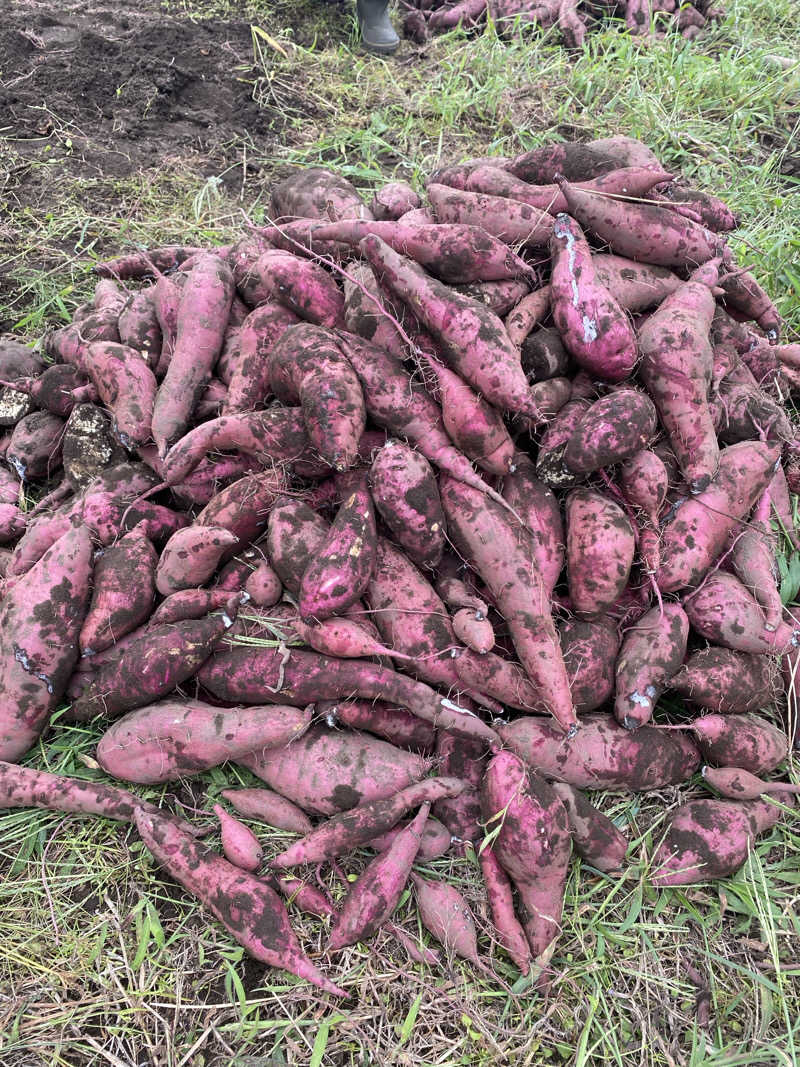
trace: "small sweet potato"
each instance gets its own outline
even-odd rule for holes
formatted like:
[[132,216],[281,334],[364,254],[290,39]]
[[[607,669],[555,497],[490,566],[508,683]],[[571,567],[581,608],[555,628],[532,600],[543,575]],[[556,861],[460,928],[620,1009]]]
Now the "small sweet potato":
[[414,189],[406,181],[394,181],[386,184],[376,191],[369,208],[373,216],[377,221],[396,220],[402,217],[406,212],[421,207],[421,201]]
[[[350,728],[370,732],[399,747],[425,755],[432,753],[438,736],[432,725],[418,718],[401,707],[392,707],[380,701],[355,700],[326,701],[321,699],[314,704],[318,713],[331,728],[340,724]],[[460,739],[461,745],[466,743]]]
[[532,536],[534,553],[546,591],[552,593],[564,567],[565,557],[565,542],[564,527],[559,502],[550,488],[536,476],[536,469],[527,454],[518,451],[514,456],[513,471],[504,478],[502,492],[504,498],[522,520]]
[[302,501],[291,497],[280,497],[270,511],[265,544],[270,563],[289,592],[295,595],[299,593],[303,575],[311,563],[318,555],[328,535],[330,524]]
[[213,809],[220,823],[221,837],[221,842],[224,854],[228,861],[243,870],[255,872],[261,864],[263,856],[263,850],[257,839],[250,829],[238,820],[229,815],[221,805],[216,804]]
[[742,768],[704,766],[701,770],[704,781],[725,798],[737,800],[756,800],[764,794],[776,795],[780,799],[784,796],[800,793],[800,785],[782,782],[766,782]]
[[491,847],[483,847],[479,854],[481,870],[493,922],[501,944],[523,975],[528,975],[531,963],[531,951],[523,928],[515,914],[511,883],[506,873],[498,861]]
[[307,834],[314,829],[309,818],[299,807],[284,797],[271,790],[263,788],[224,789],[220,795],[229,802],[237,812],[247,818],[262,821],[273,827],[292,833]]
[[244,588],[252,604],[256,607],[267,608],[272,606],[280,601],[283,591],[283,586],[277,574],[267,561],[262,560],[252,571],[246,580]]
[[562,802],[567,812],[574,847],[580,856],[588,863],[600,870],[610,872],[622,870],[629,843],[623,834],[614,826],[613,822],[592,805],[581,791],[565,783],[553,782],[552,787]]
[[16,422],[5,455],[5,460],[16,472],[23,482],[48,478],[58,470],[61,465],[61,449],[64,427],[64,420],[48,412],[42,411],[35,411]]

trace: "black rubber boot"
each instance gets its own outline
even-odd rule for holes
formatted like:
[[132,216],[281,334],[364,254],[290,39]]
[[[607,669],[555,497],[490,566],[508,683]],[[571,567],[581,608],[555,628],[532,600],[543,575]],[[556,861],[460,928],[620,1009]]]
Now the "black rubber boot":
[[388,14],[388,0],[357,0],[357,14],[362,36],[362,42],[367,49],[374,52],[387,54],[395,51],[399,45],[399,38],[393,27]]

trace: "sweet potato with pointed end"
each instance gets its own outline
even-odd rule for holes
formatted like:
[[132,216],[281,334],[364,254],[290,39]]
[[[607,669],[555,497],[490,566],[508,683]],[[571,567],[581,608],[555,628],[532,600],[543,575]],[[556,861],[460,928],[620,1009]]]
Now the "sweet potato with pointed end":
[[500,320],[482,304],[457,294],[429,276],[410,260],[400,255],[377,237],[369,236],[358,246],[373,268],[380,283],[394,296],[402,300],[439,342],[442,354],[456,372],[491,403],[500,408],[521,412],[535,419],[541,416],[535,389],[530,389],[521,366],[519,353],[509,339]]
[[281,748],[304,734],[311,724],[311,711],[274,705],[222,710],[197,701],[166,700],[128,713],[107,730],[98,744],[97,760],[106,772],[124,780],[144,784],[155,784],[194,774],[260,749]]
[[459,891],[442,881],[435,882],[413,873],[411,875],[421,920],[428,932],[450,952],[474,964],[482,970],[489,970],[481,959],[477,947],[477,934],[474,920],[468,905]]
[[481,789],[481,806],[484,823],[490,831],[499,826],[499,832],[491,844],[496,857],[516,887],[526,912],[523,925],[534,958],[542,957],[559,933],[567,873],[572,850],[567,813],[557,794],[542,778],[527,769],[520,759],[511,752],[500,752],[489,762]]
[[236,287],[247,305],[254,307],[267,301],[279,303],[307,322],[332,328],[342,323],[343,295],[333,277],[320,265],[287,251],[270,249],[259,257]]
[[617,719],[627,730],[635,730],[650,721],[655,707],[662,693],[681,666],[685,657],[689,631],[689,620],[682,606],[674,602],[665,602],[646,613],[625,633],[616,666],[614,713]]
[[550,311],[550,298],[551,292],[549,284],[541,288],[536,289],[521,300],[505,319],[505,325],[507,336],[514,346],[521,347],[531,331],[545,319]]
[[410,316],[395,306],[381,290],[371,268],[365,263],[350,264],[344,279],[344,322],[348,331],[361,337],[375,346],[385,350],[399,360],[406,359],[406,342],[401,331],[403,324]]
[[298,879],[284,876],[276,876],[272,880],[282,895],[302,912],[314,915],[319,918],[333,918],[336,914],[336,909],[328,896],[321,890]]
[[441,494],[450,533],[456,548],[467,558],[485,583],[506,621],[519,658],[530,679],[539,690],[543,703],[564,730],[571,731],[577,723],[560,646],[550,611],[549,596],[537,566],[531,535],[527,529],[514,522],[494,503],[462,483],[446,477],[441,480]]
[[160,455],[164,456],[169,446],[179,439],[186,430],[195,406],[204,390],[222,346],[234,292],[233,276],[230,267],[216,255],[200,256],[190,272],[181,296],[177,316],[177,330],[174,348],[165,376],[156,396],[152,417],[152,433]]
[[578,473],[589,473],[624,461],[646,446],[655,434],[657,423],[656,409],[647,394],[631,388],[623,388],[599,399],[582,416],[564,452],[564,461],[569,468]]
[[293,833],[309,834],[313,828],[311,821],[301,809],[286,798],[271,790],[263,788],[224,789],[220,795],[229,802],[237,812],[247,818],[262,821],[275,828]]
[[134,812],[141,810],[175,822],[190,835],[199,834],[199,830],[183,820],[170,815],[163,809],[126,791],[103,783],[58,775],[10,763],[0,762],[0,810],[28,807],[73,813],[96,815],[120,821],[133,821]]
[[5,455],[5,461],[15,470],[22,481],[26,482],[50,477],[61,465],[61,446],[64,428],[64,420],[55,415],[42,411],[34,411],[17,422],[12,432]]
[[[424,863],[440,858],[450,850],[453,840],[450,831],[435,818],[429,817],[424,826],[420,838],[420,845],[416,858],[418,862]],[[409,820],[369,841],[367,847],[378,852],[384,852],[391,847],[395,840],[406,828],[411,820]]]
[[435,567],[440,561],[444,545],[445,521],[435,475],[429,463],[420,453],[399,441],[390,440],[376,453],[370,468],[369,483],[373,501],[380,515],[411,560],[421,567]]
[[233,624],[229,616],[223,612],[198,619],[155,627],[122,648],[102,665],[72,706],[71,714],[79,721],[87,721],[98,715],[112,718],[166,696],[182,683],[192,677],[211,653],[216,643]]
[[496,640],[494,630],[491,622],[482,611],[465,607],[456,612],[453,616],[452,623],[454,635],[468,648],[480,654],[485,654],[493,648]]
[[140,352],[151,369],[156,366],[162,347],[162,334],[158,319],[152,290],[144,289],[129,295],[119,314],[118,329],[121,343]]
[[255,836],[249,828],[226,812],[219,804],[215,804],[213,810],[219,821],[221,833],[221,842],[224,855],[229,862],[240,869],[252,872],[256,871],[261,864],[263,856],[263,849]]
[[307,863],[316,864],[339,857],[379,837],[393,827],[411,810],[423,804],[458,795],[464,790],[466,783],[457,778],[429,778],[410,785],[387,798],[364,802],[353,808],[333,816],[301,840],[294,843],[270,862],[272,868],[287,868]]
[[289,592],[296,595],[300,589],[303,575],[324,544],[331,525],[302,501],[291,497],[280,497],[270,511],[265,544],[270,563]]
[[782,405],[771,398],[754,382],[734,382],[729,376],[720,385],[717,396],[709,404],[716,432],[721,442],[728,444],[750,439],[758,439],[766,441],[790,442],[794,440],[795,430]]
[[37,377],[18,380],[15,388],[28,394],[37,407],[66,419],[77,404],[87,401],[94,402],[98,399],[97,391],[87,377],[71,364],[54,364]]
[[563,180],[559,184],[567,202],[569,213],[587,230],[609,244],[613,253],[658,266],[690,269],[719,255],[723,242],[716,235],[665,206],[616,200],[595,194]]
[[693,884],[732,876],[744,863],[756,837],[776,824],[781,814],[780,807],[765,800],[743,801],[706,800],[693,801],[680,805],[671,816],[666,833],[653,858],[650,881],[658,888]]
[[372,860],[348,892],[333,927],[328,945],[329,950],[337,951],[375,933],[394,911],[407,882],[420,845],[421,834],[430,811],[430,804],[425,803],[411,824],[397,836],[389,849]]
[[382,644],[374,635],[372,629],[353,618],[346,618],[335,616],[325,620],[308,623],[295,616],[287,621],[287,625],[298,638],[316,651],[329,656],[341,658],[364,658],[384,656],[395,657],[404,660],[409,659],[401,653]]
[[347,995],[326,978],[303,953],[289,923],[285,907],[276,892],[266,882],[238,869],[210,848],[200,844],[161,817],[136,812],[136,825],[143,842],[161,866],[186,889],[197,897],[250,955],[262,962],[288,971],[337,996]]
[[626,500],[629,504],[642,510],[647,518],[653,525],[657,525],[659,513],[666,497],[669,486],[669,476],[663,461],[654,451],[643,449],[627,459],[620,467],[616,480]]
[[773,302],[751,273],[747,271],[732,270],[719,281],[725,293],[724,301],[726,306],[745,318],[754,320],[772,342],[776,341],[780,332],[781,318]]
[[765,616],[757,601],[737,577],[727,572],[717,571],[706,578],[697,592],[685,601],[686,612],[694,630],[716,645],[747,653],[785,655],[800,646],[800,629],[781,621],[775,630],[767,629]]
[[493,923],[501,944],[523,975],[528,975],[531,963],[531,951],[523,928],[515,914],[511,883],[506,873],[498,861],[491,847],[483,847],[479,854],[481,870]]
[[568,468],[564,459],[566,449],[580,421],[591,406],[591,400],[580,397],[568,401],[560,410],[541,436],[536,462],[536,474],[541,481],[554,488],[568,488],[578,485],[584,478]]
[[431,182],[427,187],[427,193],[438,222],[445,224],[463,224],[482,227],[485,231],[506,244],[523,244],[535,247],[547,245],[553,229],[553,218],[538,205],[534,206],[516,199],[477,190],[461,190]]
[[429,769],[430,761],[397,748],[367,734],[354,731],[331,731],[321,727],[312,727],[302,738],[281,749],[252,752],[237,761],[258,776],[271,788],[309,813],[331,815],[353,808],[360,804],[389,797],[423,777]]
[[286,178],[271,187],[271,208],[273,218],[308,218],[332,220],[351,218],[371,218],[371,213],[361,199],[355,188],[346,178],[323,167],[297,168]]
[[307,323],[287,328],[269,353],[270,381],[274,393],[284,404],[300,404],[309,440],[320,456],[336,470],[344,470],[353,465],[357,457],[359,442],[365,429],[366,417],[363,392],[357,375],[343,354],[334,336]]
[[91,313],[79,322],[74,322],[47,335],[44,340],[43,347],[44,352],[56,361],[70,363],[88,377],[87,351],[90,343],[104,341],[119,343],[119,335],[117,326],[118,316],[114,311],[105,310]]
[[483,694],[509,707],[543,714],[547,712],[540,690],[531,682],[521,665],[504,658],[490,651],[479,655],[470,650],[464,649],[459,651],[454,659],[456,672],[463,686],[468,687],[471,692]]
[[737,800],[756,800],[764,794],[776,795],[780,799],[787,795],[800,794],[800,786],[790,783],[764,781],[748,771],[741,768],[704,766],[701,770],[704,781],[725,798]]
[[224,415],[252,411],[265,402],[270,392],[270,372],[269,354],[288,328],[301,321],[293,311],[276,303],[266,303],[254,309],[247,317],[238,332],[238,340],[230,362],[228,390],[222,409]]
[[[777,520],[780,530],[789,540],[795,548],[800,548],[800,542],[795,527],[793,513],[793,508],[789,493],[789,486],[787,482],[787,475],[780,464],[776,464],[776,470],[767,488],[771,510],[770,517]],[[787,473],[791,470],[791,466],[787,466]]]
[[[402,708],[389,706],[380,701],[354,700],[328,701],[316,701],[315,706],[320,717],[331,727],[341,724],[353,729],[368,731],[399,747],[423,754],[429,754],[433,751],[437,735],[432,725],[416,717]],[[464,739],[458,739],[464,744]]]
[[729,536],[749,514],[771,479],[779,456],[778,448],[759,442],[749,441],[735,444],[721,450],[717,475],[703,492],[682,502],[662,532],[661,564],[656,574],[656,580],[662,592],[672,592],[697,584],[721,553]]
[[245,476],[216,494],[195,520],[195,524],[222,527],[237,535],[241,545],[254,542],[266,526],[272,504],[286,488],[287,482],[285,474],[279,470],[268,470],[261,473]]
[[636,339],[626,315],[607,289],[597,279],[592,262],[591,251],[579,225],[567,215],[557,215],[550,245],[552,268],[550,286],[550,299],[553,318],[566,347],[582,367],[595,376],[611,382],[619,382],[630,376],[637,361]]
[[376,221],[396,220],[402,217],[406,212],[421,207],[421,202],[420,198],[411,185],[403,181],[394,181],[384,185],[376,192],[370,205],[370,210]]
[[47,724],[50,715],[58,706],[79,654],[78,638],[90,601],[92,562],[92,545],[88,528],[82,525],[70,527],[12,587],[7,586],[0,607],[0,758],[11,761],[19,759],[35,742]]
[[613,822],[592,805],[581,791],[565,783],[554,782],[552,787],[562,802],[567,812],[573,842],[576,852],[588,863],[600,870],[610,872],[622,870],[629,843],[626,837],[614,826]]
[[683,731],[667,732],[648,725],[632,734],[605,713],[582,717],[580,733],[569,741],[547,720],[526,716],[498,729],[501,739],[530,766],[545,777],[566,782],[579,788],[640,791],[644,792],[689,780],[701,761],[697,747]]
[[786,735],[781,729],[757,715],[749,713],[728,715],[708,714],[697,719],[687,727],[694,734],[703,757],[707,762],[720,766],[739,767],[754,774],[766,773],[773,770],[787,758],[789,747]]
[[693,653],[669,683],[669,688],[691,703],[711,711],[725,714],[751,712],[771,705],[777,694],[778,673],[775,662],[769,655],[745,653],[712,646]]
[[90,605],[79,636],[79,643],[82,653],[102,651],[149,619],[155,597],[155,574],[158,557],[156,551],[141,527],[137,527],[105,550],[95,564],[92,597]]
[[679,288],[682,283],[681,279],[672,271],[665,267],[637,262],[622,256],[607,254],[593,254],[592,262],[597,278],[606,287],[622,308],[633,313],[645,311],[660,304],[664,298]]
[[528,281],[512,279],[506,280],[470,283],[452,287],[460,294],[482,303],[497,316],[502,317],[509,313],[530,290],[531,286]]
[[635,549],[634,533],[629,520],[620,506],[602,494],[586,489],[576,489],[569,494],[566,505],[567,551],[567,569],[570,599],[576,614],[590,616],[605,612],[618,600],[627,585]]
[[620,638],[615,623],[607,616],[602,615],[593,620],[568,619],[559,625],[559,633],[563,657],[576,710],[580,715],[593,711],[609,700],[614,691],[614,671],[620,644]]
[[167,245],[143,251],[132,252],[113,259],[94,264],[93,271],[100,276],[125,280],[152,276],[154,270],[163,272],[175,270],[188,258],[205,250],[197,246]]
[[362,473],[352,484],[352,490],[343,502],[318,553],[303,574],[299,595],[300,616],[305,620],[313,619],[324,620],[344,611],[366,592],[376,561],[377,534],[372,500],[368,490],[366,474]]
[[766,630],[775,631],[782,621],[783,609],[780,592],[778,588],[777,555],[776,539],[770,524],[770,499],[768,489],[759,500],[747,525],[736,536],[731,551],[730,562],[733,570],[742,583],[755,597],[764,613]]
[[0,503],[0,544],[6,544],[16,540],[25,532],[27,521],[25,514],[16,505]]
[[221,526],[203,525],[192,525],[176,532],[166,544],[159,559],[156,574],[156,586],[160,594],[165,597],[175,592],[205,583],[213,574],[227,550],[240,542],[237,535]]
[[546,184],[554,181],[557,174],[562,174],[570,181],[583,181],[608,172],[619,166],[660,166],[659,160],[654,156],[650,159],[631,158],[623,159],[605,151],[604,142],[580,143],[562,143],[552,142],[533,149],[508,161],[499,160],[498,165],[504,165],[508,171],[524,181],[536,184]]
[[549,487],[536,476],[536,468],[526,453],[516,452],[513,461],[514,470],[504,478],[502,492],[504,498],[519,516],[531,534],[535,557],[546,591],[551,594],[564,567],[565,555],[564,527],[559,502]]

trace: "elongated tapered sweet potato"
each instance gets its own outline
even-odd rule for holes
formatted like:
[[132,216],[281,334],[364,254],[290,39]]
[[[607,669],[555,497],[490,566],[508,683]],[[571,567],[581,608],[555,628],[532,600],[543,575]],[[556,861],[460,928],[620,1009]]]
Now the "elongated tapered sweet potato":
[[[279,470],[268,470],[261,473],[245,476],[223,489],[212,498],[195,521],[195,525],[206,525],[224,528],[237,535],[240,544],[245,545],[254,542],[267,524],[271,505],[286,488],[287,480],[285,474]],[[235,548],[229,551],[232,556],[235,552]]]
[[[437,733],[431,724],[414,716],[403,708],[390,706],[380,701],[356,700],[321,701],[315,704],[318,713],[330,727],[340,725],[372,733],[401,748],[426,755],[433,752],[436,741]],[[462,737],[459,742],[465,743]]]
[[513,461],[514,470],[504,478],[502,492],[503,497],[520,517],[531,534],[536,561],[546,590],[551,594],[563,569],[565,560],[565,544],[564,527],[559,502],[550,488],[536,476],[536,468],[526,453],[516,452]]
[[704,759],[713,765],[739,767],[755,774],[770,772],[787,758],[789,746],[786,734],[779,728],[760,716],[749,713],[728,715],[708,714],[697,719],[688,727],[695,737]]
[[289,923],[284,904],[267,882],[237,868],[207,846],[201,845],[159,816],[136,812],[136,825],[143,842],[161,866],[204,904],[251,956],[269,965],[282,968],[337,996],[347,995],[326,978],[303,953]]
[[775,698],[779,680],[776,662],[768,655],[748,653],[712,646],[693,653],[669,683],[671,689],[690,702],[710,711],[724,713],[745,713],[769,706]]
[[645,791],[688,780],[699,767],[700,755],[695,743],[681,731],[667,732],[648,725],[631,734],[610,715],[592,714],[581,719],[581,730],[575,738],[568,740],[547,720],[526,716],[498,729],[503,741],[530,766],[546,777],[566,782],[578,788]]
[[539,207],[528,204],[515,199],[476,190],[461,190],[431,182],[427,187],[427,192],[437,220],[442,223],[456,223],[480,226],[494,237],[507,244],[522,244],[536,247],[546,245],[553,230],[553,218]]
[[682,606],[674,602],[667,602],[648,611],[625,633],[616,666],[614,713],[617,719],[626,729],[634,730],[649,722],[661,694],[680,667],[685,657],[689,630],[689,620]]
[[664,267],[638,262],[621,256],[610,254],[596,254],[591,257],[596,276],[623,308],[633,313],[643,311],[660,304],[663,299],[683,284],[677,274]]
[[152,544],[139,526],[103,552],[94,567],[92,599],[79,636],[79,642],[82,653],[101,651],[113,645],[115,641],[134,630],[150,616],[155,596],[155,571],[158,557]]
[[620,870],[623,866],[629,843],[627,839],[605,815],[592,805],[581,791],[565,783],[553,782],[552,787],[562,802],[567,812],[574,847],[580,856],[594,867],[607,872]]
[[501,944],[523,975],[528,975],[531,963],[531,951],[523,928],[515,914],[511,883],[507,874],[498,861],[491,847],[482,847],[479,856],[482,875],[493,922]]
[[237,342],[228,363],[228,391],[223,405],[222,414],[226,415],[254,410],[265,402],[270,392],[270,374],[269,353],[290,326],[296,325],[301,320],[291,310],[275,303],[266,303],[256,308],[248,315],[238,332]]
[[223,790],[220,795],[230,803],[236,811],[247,818],[262,821],[273,827],[293,833],[308,834],[313,830],[311,821],[301,809],[286,798],[266,788],[244,788]]
[[233,817],[220,805],[215,804],[213,810],[219,821],[222,847],[226,859],[235,866],[243,870],[255,872],[261,864],[263,856],[263,850],[258,840],[249,828]]
[[800,645],[800,629],[781,621],[773,631],[767,628],[765,615],[755,598],[735,575],[722,571],[716,571],[706,578],[696,593],[685,601],[686,612],[693,629],[715,644],[741,652],[761,654],[788,654]]
[[783,782],[767,782],[748,771],[741,768],[704,766],[701,771],[705,783],[727,799],[742,800],[756,800],[764,794],[776,795],[780,800],[782,796],[800,793],[800,785]]

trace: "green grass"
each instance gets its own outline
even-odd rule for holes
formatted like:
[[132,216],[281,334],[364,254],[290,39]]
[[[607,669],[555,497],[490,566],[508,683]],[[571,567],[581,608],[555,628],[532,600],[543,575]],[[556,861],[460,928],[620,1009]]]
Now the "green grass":
[[[388,935],[348,950],[326,969],[356,997],[352,1005],[333,1005],[277,972],[253,964],[221,929],[155,868],[133,832],[114,823],[22,810],[0,815],[0,1061],[4,1067],[157,1064],[165,1067],[382,1065],[569,1064],[578,1067],[723,1067],[797,1064],[800,1041],[800,833],[791,815],[759,841],[748,863],[732,880],[680,890],[656,891],[645,878],[666,814],[683,795],[704,795],[697,782],[644,797],[601,795],[597,802],[632,838],[632,864],[620,878],[575,866],[570,877],[552,995],[545,1000],[527,987],[492,943],[474,862],[448,858],[429,865],[463,889],[479,920],[482,951],[515,995],[456,959],[433,971],[412,963]],[[744,221],[733,242],[742,262],[752,263],[796,335],[800,330],[798,210],[800,67],[785,71],[767,56],[796,56],[800,17],[795,0],[729,0],[727,21],[690,46],[671,37],[644,50],[613,26],[590,37],[586,51],[571,58],[552,35],[529,34],[503,43],[490,28],[478,35],[454,32],[385,62],[358,54],[351,16],[314,1],[242,4],[170,0],[164,10],[186,18],[248,16],[270,36],[254,35],[253,65],[241,73],[275,121],[275,144],[239,143],[211,179],[197,161],[156,161],[152,170],[134,178],[61,181],[63,140],[54,135],[51,156],[23,157],[8,143],[8,160],[34,178],[41,199],[2,185],[5,286],[0,291],[0,317],[31,338],[66,318],[91,289],[90,262],[125,245],[169,240],[227,240],[240,227],[242,214],[262,216],[271,178],[290,164],[324,163],[341,168],[364,191],[393,174],[420,183],[437,164],[474,154],[517,152],[549,139],[629,133],[649,142],[666,164],[728,200]],[[58,724],[27,760],[34,766],[99,778],[91,757],[101,728]],[[237,774],[225,767],[169,790],[142,789],[143,795],[204,809]],[[297,918],[302,944],[317,958],[326,940],[321,923]],[[398,915],[409,932],[420,933],[412,900],[405,898]],[[285,836],[258,829],[269,855]],[[796,558],[786,569],[787,595],[795,585]],[[365,854],[344,866],[351,875],[363,864]],[[330,873],[323,873],[332,893],[343,892]]]

